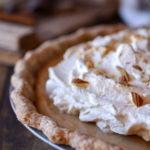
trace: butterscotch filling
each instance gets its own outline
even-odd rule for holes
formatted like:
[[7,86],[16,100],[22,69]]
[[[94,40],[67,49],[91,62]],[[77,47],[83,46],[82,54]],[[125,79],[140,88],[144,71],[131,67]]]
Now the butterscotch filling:
[[126,135],[133,134],[141,136],[148,141],[150,140],[150,74],[150,30],[141,28],[136,30],[126,30],[115,34],[104,36],[105,37],[99,36],[92,41],[69,48],[66,52],[62,61],[54,67],[49,67],[49,79],[46,83],[46,89],[49,97],[58,108],[60,110],[65,113],[74,114],[78,114],[81,121],[90,122],[95,122],[98,127],[104,132],[113,132]]

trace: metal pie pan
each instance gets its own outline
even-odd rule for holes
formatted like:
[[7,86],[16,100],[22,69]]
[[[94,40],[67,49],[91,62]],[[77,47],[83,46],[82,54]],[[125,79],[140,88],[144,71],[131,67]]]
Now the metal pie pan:
[[[27,129],[34,135],[38,138],[52,147],[59,150],[74,150],[74,148],[69,147],[71,146],[59,145],[55,144],[49,141],[47,137],[40,131],[25,124],[22,125]],[[16,112],[15,106],[11,98],[9,98],[11,106],[14,112],[15,114]],[[10,93],[9,91],[10,94],[13,89],[12,85],[11,87],[10,85],[10,91],[9,89]]]

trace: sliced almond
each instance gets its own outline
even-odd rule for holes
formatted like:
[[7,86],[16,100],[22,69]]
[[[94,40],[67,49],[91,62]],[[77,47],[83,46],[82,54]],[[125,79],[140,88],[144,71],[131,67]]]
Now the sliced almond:
[[146,59],[144,59],[143,62],[147,64],[148,64],[148,60]]
[[78,78],[74,78],[73,80],[72,78],[72,84],[78,87],[85,88],[87,88],[89,86],[89,82],[83,80]]
[[100,70],[96,69],[92,72],[94,72],[94,74],[99,75],[103,75],[103,74]]
[[101,53],[102,58],[109,54],[110,50],[111,49],[105,49],[102,53],[102,55]]
[[140,67],[141,66],[136,65],[133,65],[132,67],[140,71],[144,70]]
[[91,45],[85,45],[83,49],[85,50],[85,51],[90,49],[91,47],[92,49]]
[[97,69],[96,69],[92,72],[97,75],[101,75],[105,77],[105,78],[109,78],[111,77],[107,75],[107,71],[105,70],[101,70],[101,71]]
[[85,60],[85,61],[87,68],[90,68],[88,69],[93,68],[94,68],[94,65],[92,61],[90,61],[92,60],[88,58],[88,59]]
[[119,41],[117,40],[111,40],[106,46],[108,50],[109,48],[110,52],[111,50],[115,50],[117,42]]
[[129,81],[129,76],[125,70],[119,66],[116,66],[116,67],[120,73],[121,74],[121,78],[127,82]]
[[141,96],[134,92],[131,92],[132,100],[134,104],[138,107],[142,106],[143,104],[143,98],[142,100]]
[[119,83],[123,85],[128,85],[128,81],[127,81],[125,76],[121,76],[119,79]]
[[126,43],[130,43],[133,39],[140,39],[138,40],[142,39],[140,40],[144,39],[144,36],[137,34],[132,34],[126,33],[128,34],[124,35],[121,41]]
[[115,79],[116,76],[113,74],[111,76],[112,79]]

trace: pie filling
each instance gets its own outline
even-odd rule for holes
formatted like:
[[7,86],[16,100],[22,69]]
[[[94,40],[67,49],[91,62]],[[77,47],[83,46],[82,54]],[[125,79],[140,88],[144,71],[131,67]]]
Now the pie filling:
[[57,108],[64,113],[79,115],[79,120],[87,122],[95,122],[98,127],[104,132],[111,133],[116,133],[126,135],[136,134],[143,137],[146,141],[150,141],[150,29],[140,28],[142,29],[126,30],[110,35],[97,37],[92,41],[69,48],[64,55],[64,59],[57,65],[49,68],[49,78],[46,83],[47,94]]

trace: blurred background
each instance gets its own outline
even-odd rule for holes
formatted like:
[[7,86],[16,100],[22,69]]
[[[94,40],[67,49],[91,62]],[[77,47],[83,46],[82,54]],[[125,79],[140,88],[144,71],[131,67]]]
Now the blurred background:
[[53,149],[35,137],[29,132],[17,121],[15,116],[13,113],[9,103],[9,96],[10,78],[13,71],[13,67],[17,60],[21,58],[25,53],[26,51],[35,49],[43,42],[58,37],[62,35],[68,34],[73,32],[80,28],[85,27],[104,24],[124,24],[131,27],[148,26],[150,25],[150,0],[0,0],[0,150],[26,150],[30,149],[37,150],[49,150]]
[[[119,2],[116,0],[0,0],[0,61],[12,65],[28,50],[34,49],[36,47],[45,40],[49,40],[58,36],[70,33],[76,30],[81,27],[85,27],[94,25],[103,24],[116,23],[120,21],[118,14]],[[10,55],[12,56],[11,59],[9,59]]]
[[[12,65],[23,55],[25,51],[33,49],[43,42],[43,41],[52,39],[61,35],[70,33],[76,30],[81,27],[85,27],[94,25],[105,24],[111,24],[122,23],[134,27],[146,25],[150,25],[150,8],[150,0],[0,0],[0,62]],[[9,59],[10,55],[12,56],[11,59]]]

